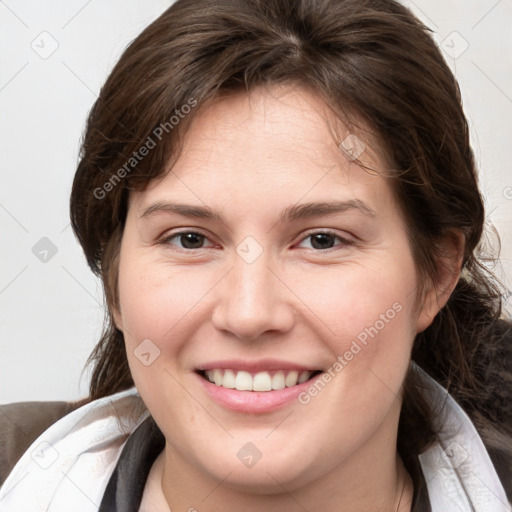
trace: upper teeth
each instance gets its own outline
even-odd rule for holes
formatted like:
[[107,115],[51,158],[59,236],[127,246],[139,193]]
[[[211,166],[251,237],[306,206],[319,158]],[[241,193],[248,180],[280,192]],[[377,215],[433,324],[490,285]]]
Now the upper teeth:
[[297,385],[306,381],[310,378],[313,372],[309,371],[303,371],[299,374],[297,370],[285,371],[277,371],[272,375],[266,371],[257,373],[253,376],[251,373],[244,371],[238,371],[227,369],[216,369],[205,371],[206,375],[210,382],[214,383],[218,386],[245,391],[266,391],[277,390]]

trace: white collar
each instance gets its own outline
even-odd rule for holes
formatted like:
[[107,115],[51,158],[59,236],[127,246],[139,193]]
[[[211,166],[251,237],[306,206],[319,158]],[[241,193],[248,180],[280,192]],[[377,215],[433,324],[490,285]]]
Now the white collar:
[[[134,387],[92,402],[68,414],[48,428],[26,451],[11,472],[0,490],[0,512],[34,512],[42,510],[50,512],[67,512],[72,502],[72,509],[84,512],[97,512],[108,482],[128,437],[150,415]],[[445,414],[438,421],[444,425],[440,443],[435,444],[418,457],[426,480],[433,512],[511,512],[506,495],[481,439],[468,416],[445,390],[417,366],[413,364],[425,385],[425,395],[432,404],[446,401]]]
[[126,390],[91,402],[71,412],[52,425],[36,439],[20,459],[11,472],[0,490],[0,512],[34,512],[38,511],[57,512],[68,512],[70,508],[84,512],[97,512],[106,486],[128,437],[149,415],[135,387]]
[[413,366],[425,384],[424,395],[436,411],[444,402],[444,410],[436,418],[435,428],[440,431],[440,442],[435,444],[418,457],[427,483],[428,492],[433,512],[459,511],[468,512],[511,512],[512,508],[482,440],[470,419],[448,392],[413,362]]

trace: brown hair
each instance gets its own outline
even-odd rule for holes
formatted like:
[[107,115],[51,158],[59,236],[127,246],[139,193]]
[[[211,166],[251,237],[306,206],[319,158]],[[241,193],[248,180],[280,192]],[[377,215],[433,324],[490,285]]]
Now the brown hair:
[[[438,240],[450,230],[460,230],[465,238],[463,275],[450,299],[429,328],[415,337],[412,359],[444,386],[467,409],[488,446],[511,458],[512,407],[495,383],[501,378],[503,388],[511,388],[512,376],[505,362],[511,358],[510,325],[501,319],[500,289],[476,255],[484,224],[484,210],[458,84],[425,26],[404,7],[392,0],[178,0],[129,45],[107,80],[89,116],[71,197],[71,223],[93,271],[103,279],[108,306],[104,333],[89,360],[94,366],[90,388],[90,400],[133,386],[121,332],[114,327],[112,311],[117,302],[117,262],[130,189],[143,189],[151,180],[162,174],[179,155],[180,142],[199,107],[222,93],[253,89],[261,84],[291,83],[317,91],[348,126],[356,127],[356,119],[371,127],[396,170],[391,181],[407,220],[412,250],[419,270],[434,282],[439,260]],[[407,375],[399,431],[399,450],[408,469],[415,475],[417,456],[436,439],[433,417],[418,388],[414,371]],[[139,160],[140,148],[151,141],[156,144]]]

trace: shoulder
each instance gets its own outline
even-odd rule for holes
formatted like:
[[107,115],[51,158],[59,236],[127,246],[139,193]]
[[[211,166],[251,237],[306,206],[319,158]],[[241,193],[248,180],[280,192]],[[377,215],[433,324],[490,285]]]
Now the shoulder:
[[512,502],[512,324],[509,320],[501,319],[494,324],[492,335],[482,343],[472,358],[475,377],[480,385],[480,394],[462,397],[463,407],[471,418],[480,434],[498,474],[508,495],[508,499]]
[[12,469],[23,454],[35,440],[48,428],[64,416],[84,404],[86,400],[78,402],[48,401],[19,402],[0,405],[0,487]]

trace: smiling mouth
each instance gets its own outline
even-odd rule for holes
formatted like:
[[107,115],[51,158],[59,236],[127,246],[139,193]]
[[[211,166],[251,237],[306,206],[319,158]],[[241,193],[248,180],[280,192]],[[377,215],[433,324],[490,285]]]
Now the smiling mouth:
[[197,373],[206,380],[217,386],[240,391],[246,391],[267,392],[295,386],[304,383],[323,372],[321,370],[311,371],[283,370],[262,371],[255,373],[244,371],[238,371],[230,369],[212,369],[210,370],[197,370]]

